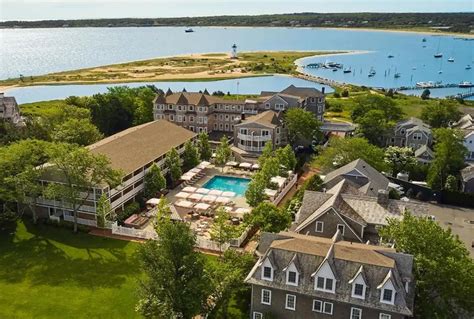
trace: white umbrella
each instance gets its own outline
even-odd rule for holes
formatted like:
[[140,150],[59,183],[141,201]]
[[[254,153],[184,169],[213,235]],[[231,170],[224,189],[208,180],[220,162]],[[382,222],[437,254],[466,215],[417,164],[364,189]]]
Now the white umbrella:
[[236,195],[236,193],[231,191],[224,191],[221,196],[230,197],[235,197]]
[[206,194],[209,193],[210,190],[205,188],[200,188],[196,190],[196,193],[202,194]]
[[261,167],[260,166],[259,164],[253,164],[251,168],[257,170]]
[[159,204],[159,203],[161,199],[156,198],[153,198],[149,199],[146,203],[146,204],[155,205]]
[[203,200],[201,199],[205,196],[204,195],[196,193],[192,194],[187,198],[193,200],[198,201]]
[[207,161],[204,161],[200,163],[197,167],[197,168],[202,169],[204,169],[208,167],[211,163]]
[[176,201],[175,205],[180,207],[189,208],[193,207],[194,205],[195,204],[191,202],[186,200],[181,200],[177,202]]
[[223,191],[214,189],[212,190],[208,193],[209,195],[222,196],[220,195],[224,192]]
[[212,195],[207,195],[202,198],[203,201],[212,203],[213,202],[217,199],[217,197]]
[[189,172],[198,174],[198,172],[199,174],[202,170],[198,168],[194,168],[190,170],[189,171]]
[[203,203],[199,203],[195,205],[194,208],[198,210],[202,210],[204,211],[210,208],[210,205]]
[[238,165],[238,163],[234,161],[230,161],[228,162],[224,165],[229,166],[233,167]]
[[264,190],[265,194],[266,195],[270,197],[274,197],[277,193],[277,191],[276,190],[268,189],[268,188]]
[[246,162],[242,162],[244,163],[239,164],[239,167],[244,168],[251,168],[252,164]]
[[217,197],[216,202],[224,204],[230,203],[229,202],[232,200],[228,197]]
[[222,209],[227,212],[230,212],[234,209],[231,207],[227,206],[223,206]]
[[175,196],[175,197],[184,199],[188,198],[191,194],[186,192],[182,192],[184,191],[177,193]]
[[246,208],[237,208],[235,211],[235,213],[244,214],[250,213],[251,211],[250,209]]
[[190,181],[194,176],[184,174],[180,179],[184,181]]
[[194,193],[197,189],[196,187],[188,186],[186,187],[184,187],[182,191],[190,193]]
[[286,181],[286,178],[281,177],[279,176],[275,176],[277,177],[272,177],[271,180],[272,183],[276,183],[280,188],[283,186]]

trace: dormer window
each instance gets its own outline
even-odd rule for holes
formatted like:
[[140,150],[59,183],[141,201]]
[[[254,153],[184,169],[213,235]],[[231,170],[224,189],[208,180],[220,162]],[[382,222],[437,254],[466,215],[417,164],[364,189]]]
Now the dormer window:
[[349,282],[352,286],[352,291],[351,295],[353,298],[364,299],[365,299],[367,285],[366,284],[363,275],[363,266],[361,266],[356,274],[353,279],[352,278]]
[[287,282],[290,283],[297,284],[297,273],[293,271],[288,271],[287,276]]
[[327,292],[335,293],[335,277],[331,268],[326,259],[317,271],[311,276],[315,276],[315,290],[317,290]]
[[395,302],[395,295],[396,293],[394,284],[393,286],[392,278],[392,270],[391,272],[390,270],[385,279],[377,288],[380,289],[380,301],[381,303],[392,304],[392,306]]
[[263,262],[262,266],[261,279],[269,281],[273,281],[273,267],[268,258]]
[[320,221],[316,221],[315,227],[315,231],[318,232],[322,233],[324,228],[324,222]]
[[393,304],[394,294],[393,290],[391,289],[386,288],[382,290],[382,298],[381,302]]
[[319,277],[317,277],[317,287],[316,285],[317,290],[327,290],[332,291],[333,289],[333,279],[329,278]]
[[356,282],[353,286],[352,296],[358,298],[364,299],[365,295],[365,285],[357,283]]
[[285,269],[284,270],[286,273],[286,284],[289,285],[298,286],[299,280],[299,274],[297,269],[293,261],[292,261],[289,266]]

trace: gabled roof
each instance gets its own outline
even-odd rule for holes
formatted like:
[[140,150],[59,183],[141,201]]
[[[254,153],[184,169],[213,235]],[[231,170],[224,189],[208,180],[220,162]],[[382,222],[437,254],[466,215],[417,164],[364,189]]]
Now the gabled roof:
[[471,165],[461,170],[461,176],[464,182],[467,182],[473,179],[474,179],[474,165]]
[[426,145],[422,145],[421,147],[416,150],[415,151],[414,153],[415,157],[421,157],[425,152],[431,157],[429,158],[434,158],[434,154],[432,150]]
[[243,125],[253,123],[259,124],[264,126],[273,128],[281,124],[278,118],[278,116],[276,112],[269,110],[247,118],[247,119],[236,125]]
[[280,92],[281,93],[300,97],[304,98],[316,96],[314,97],[321,97],[325,95],[320,91],[315,88],[309,87],[297,87],[293,85],[290,85],[290,86]]
[[361,159],[356,160],[330,172],[325,176],[324,181],[325,184],[336,181],[337,182],[344,179],[344,175],[348,174],[353,171],[356,170],[361,174],[367,178],[369,182],[358,189],[363,193],[373,195],[377,195],[379,189],[388,190],[389,181],[386,177],[371,166]]

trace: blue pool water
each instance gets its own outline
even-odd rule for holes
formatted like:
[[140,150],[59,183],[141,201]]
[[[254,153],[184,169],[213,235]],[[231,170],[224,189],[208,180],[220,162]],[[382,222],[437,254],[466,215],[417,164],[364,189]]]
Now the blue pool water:
[[243,197],[250,181],[250,179],[242,178],[227,176],[213,176],[208,182],[207,181],[203,187],[209,189],[214,189],[224,191],[230,191],[234,192],[239,196]]

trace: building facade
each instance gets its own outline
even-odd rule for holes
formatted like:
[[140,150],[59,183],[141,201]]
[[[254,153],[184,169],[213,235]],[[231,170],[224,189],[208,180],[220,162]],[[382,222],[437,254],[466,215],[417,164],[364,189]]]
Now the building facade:
[[419,119],[415,118],[410,118],[410,119],[397,123],[391,135],[387,139],[386,145],[388,146],[409,147],[415,150],[425,145],[429,147],[433,144],[433,137],[432,132],[430,126],[426,124]]
[[[96,225],[96,210],[100,197],[105,193],[111,207],[111,213],[117,213],[123,210],[124,206],[134,201],[137,194],[143,191],[145,174],[154,163],[159,166],[164,174],[168,171],[165,167],[165,157],[174,147],[181,155],[184,150],[184,144],[188,141],[193,141],[196,137],[195,133],[163,120],[158,120],[133,127],[108,137],[87,147],[91,153],[105,155],[110,161],[112,168],[123,171],[124,175],[121,186],[111,189],[106,185],[98,185],[84,193],[84,203],[78,211],[78,223],[89,225]],[[38,216],[61,218],[68,221],[72,221],[73,213],[70,209],[68,204],[63,202],[39,197],[37,205]],[[45,185],[56,181],[45,177],[41,182]]]
[[324,91],[322,92],[313,88],[304,88],[296,87],[292,85],[280,92],[261,92],[260,96],[254,99],[240,100],[232,100],[210,95],[205,90],[203,93],[191,92],[180,92],[174,93],[169,90],[163,95],[157,96],[154,101],[154,120],[164,119],[195,132],[223,132],[230,136],[234,135],[234,126],[242,121],[242,114],[251,115],[255,115],[266,111],[283,112],[289,108],[298,107],[303,108],[314,113],[316,118],[323,122],[325,107],[325,102]]
[[251,318],[256,319],[268,318],[289,319],[325,318],[374,319],[399,319],[411,317],[413,313],[414,293],[413,256],[397,253],[391,248],[342,241],[338,232],[331,238],[322,238],[283,232],[279,234],[263,233],[257,251],[259,259],[245,280],[252,287],[251,306]]
[[23,124],[23,122],[18,105],[15,98],[13,97],[6,97],[5,98],[4,93],[0,93],[0,120],[7,121],[15,125],[19,125]]

